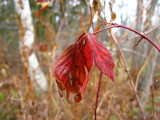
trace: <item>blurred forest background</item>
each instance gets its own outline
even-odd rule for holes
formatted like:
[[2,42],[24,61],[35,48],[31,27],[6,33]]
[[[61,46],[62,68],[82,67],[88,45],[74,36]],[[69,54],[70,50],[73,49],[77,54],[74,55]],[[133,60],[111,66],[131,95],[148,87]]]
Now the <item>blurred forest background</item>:
[[[60,54],[64,50],[71,44],[74,43],[83,32],[92,32],[89,4],[89,0],[51,0],[49,8],[43,11],[40,17],[37,18],[38,13],[41,8],[34,0],[0,0],[0,120],[92,120],[94,117],[94,108],[98,84],[100,73],[96,67],[93,68],[92,73],[81,102],[77,103],[71,99],[70,104],[66,101],[65,96],[60,97],[57,85],[51,73],[54,61]],[[139,107],[132,88],[127,71],[131,76],[131,80],[133,81],[136,93],[142,106],[142,110],[146,120],[160,120],[160,54],[150,43],[134,33],[120,28],[113,28],[112,31],[104,31],[98,34],[98,39],[102,41],[110,51],[115,61],[115,83],[113,83],[107,76],[103,75],[99,99],[99,103],[97,111],[97,120],[138,120],[142,119]],[[100,23],[107,22],[113,22],[130,27],[144,34],[150,38],[160,46],[160,0],[93,0],[90,1],[92,8],[94,27],[96,28]],[[127,68],[125,66],[122,58],[120,54],[119,49],[123,52],[125,61]],[[134,44],[141,40],[137,46]],[[100,28],[102,29],[108,26],[104,26]]]

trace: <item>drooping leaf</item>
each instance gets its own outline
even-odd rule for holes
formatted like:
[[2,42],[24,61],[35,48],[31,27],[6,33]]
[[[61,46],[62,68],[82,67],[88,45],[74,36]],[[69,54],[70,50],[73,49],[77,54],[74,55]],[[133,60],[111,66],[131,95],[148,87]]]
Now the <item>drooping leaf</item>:
[[84,61],[84,63],[87,69],[88,73],[87,77],[86,78],[83,83],[81,90],[81,96],[84,92],[89,79],[91,73],[91,69],[93,65],[93,57],[90,44],[89,41],[89,40],[86,34],[82,34],[79,38],[78,41],[82,40],[82,39],[84,40],[80,43],[79,48],[82,54]]
[[84,63],[87,68],[88,72],[90,71],[92,66],[93,66],[93,57],[90,45],[89,41],[86,35],[87,34],[83,34],[79,37],[78,41],[82,40],[82,39],[84,40],[80,43],[78,44],[80,44],[79,47],[80,50],[82,54],[84,61]]
[[114,80],[114,61],[112,57],[110,52],[109,51],[105,46],[105,45],[102,44],[94,35],[89,33],[88,35],[87,33],[88,40],[89,38],[91,48],[93,55],[94,61],[96,65],[101,72],[105,74],[111,79],[112,79],[113,82]]
[[[77,47],[77,46],[76,42],[74,45],[72,45],[69,47],[58,57],[53,66],[52,72],[54,76],[59,83],[59,85],[61,88],[61,89],[65,88],[67,96],[66,97],[69,102],[69,96],[70,92],[77,94],[77,95],[80,94],[80,90],[86,76],[86,74],[84,66],[84,62],[82,58],[82,56],[80,52]],[[79,101],[79,98],[76,99]],[[79,97],[81,97],[80,95]]]
[[73,98],[78,102],[81,101],[82,97],[91,74],[91,70],[93,65],[93,61],[94,61],[96,65],[101,72],[105,74],[111,79],[114,81],[114,70],[113,72],[114,66],[114,61],[110,53],[106,47],[92,34],[89,34],[83,33],[78,39],[75,44],[72,45],[67,48],[56,60],[53,66],[53,70],[52,71],[53,75],[56,79],[56,81],[61,91],[65,89],[66,91],[66,98],[69,102],[69,97],[70,93],[73,93],[77,95]]
[[[88,73],[87,77],[86,78],[83,83],[82,87],[81,88],[81,95],[84,93],[86,86],[88,82],[89,78],[91,74],[91,69]],[[92,68],[92,67],[91,66],[91,68]]]

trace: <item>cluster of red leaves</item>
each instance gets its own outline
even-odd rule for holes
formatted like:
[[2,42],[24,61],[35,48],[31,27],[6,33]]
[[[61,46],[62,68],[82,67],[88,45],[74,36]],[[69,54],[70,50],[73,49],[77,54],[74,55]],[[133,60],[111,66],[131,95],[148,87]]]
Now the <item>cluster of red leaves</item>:
[[37,18],[41,16],[42,12],[48,8],[50,7],[48,6],[51,0],[35,0],[36,4],[43,6],[42,7],[39,11],[38,15],[36,16]]
[[113,81],[114,81],[114,61],[109,51],[97,38],[97,37],[92,34],[88,33],[89,34],[83,33],[76,42],[75,44],[71,45],[56,59],[52,69],[52,73],[55,78],[60,90],[66,90],[66,98],[69,102],[69,96],[70,92],[76,94],[75,98],[75,101],[79,102],[82,98],[82,94],[83,94],[89,79],[91,72],[92,67],[93,65],[93,61],[100,71],[106,75]]

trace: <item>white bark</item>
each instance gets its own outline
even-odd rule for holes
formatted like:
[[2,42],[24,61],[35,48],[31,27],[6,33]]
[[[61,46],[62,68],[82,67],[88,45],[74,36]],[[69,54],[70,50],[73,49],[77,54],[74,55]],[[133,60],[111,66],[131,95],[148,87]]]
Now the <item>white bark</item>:
[[[23,31],[24,33],[23,38],[24,39],[20,40],[20,46],[21,52],[26,51],[29,53],[30,50],[31,52],[34,42],[34,30],[32,20],[30,7],[29,2],[29,0],[14,0],[15,8],[17,13],[20,18],[21,23],[24,29]],[[47,81],[44,74],[43,73],[39,66],[39,63],[37,58],[34,52],[32,52],[32,53],[28,55],[27,62],[27,68],[30,79],[36,90],[41,91],[46,91],[48,87]],[[25,56],[22,55],[22,59],[24,59]]]

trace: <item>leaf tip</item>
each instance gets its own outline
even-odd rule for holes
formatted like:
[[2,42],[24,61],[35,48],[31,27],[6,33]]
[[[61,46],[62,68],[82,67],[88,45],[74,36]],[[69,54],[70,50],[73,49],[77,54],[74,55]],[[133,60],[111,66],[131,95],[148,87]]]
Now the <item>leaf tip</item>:
[[111,77],[112,82],[115,83],[114,76],[112,79]]
[[76,102],[80,102],[82,99],[82,98],[81,94],[77,94],[74,98],[74,99]]

